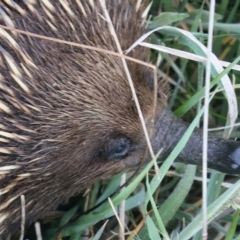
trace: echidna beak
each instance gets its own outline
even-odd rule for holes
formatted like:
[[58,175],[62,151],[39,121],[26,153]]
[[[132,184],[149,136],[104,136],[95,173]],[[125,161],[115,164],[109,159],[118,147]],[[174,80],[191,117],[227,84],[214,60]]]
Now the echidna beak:
[[[188,128],[189,124],[175,117],[172,112],[165,108],[161,112],[157,114],[156,119],[155,130],[153,139],[152,144],[153,142],[154,151],[157,152],[161,149],[163,149],[162,153],[159,160],[164,161],[174,148],[181,139],[184,134]],[[240,174],[240,143],[236,141],[220,138],[217,137],[212,134],[208,134],[208,148],[207,152],[208,162],[208,168],[216,170],[224,173],[233,174]],[[174,161],[190,164],[202,166],[203,152],[203,138],[202,129],[196,128],[188,140],[188,141],[183,149]]]

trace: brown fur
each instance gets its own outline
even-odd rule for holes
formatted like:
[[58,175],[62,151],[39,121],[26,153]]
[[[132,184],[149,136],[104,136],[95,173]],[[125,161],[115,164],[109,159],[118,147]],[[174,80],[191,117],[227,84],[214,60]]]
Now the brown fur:
[[[145,146],[144,136],[135,105],[120,59],[113,56],[10,32],[0,29],[16,41],[16,45],[12,44],[8,37],[0,33],[0,52],[1,56],[0,71],[0,189],[2,193],[0,197],[0,233],[3,240],[9,234],[20,229],[21,210],[20,195],[24,194],[26,201],[27,225],[36,220],[40,215],[49,210],[56,208],[61,202],[65,201],[99,179],[109,178],[115,174],[123,171],[139,162],[144,152]],[[116,51],[115,43],[108,29],[107,24],[98,13],[103,14],[97,0],[92,7],[89,0],[81,0],[86,17],[74,1],[67,1],[73,14],[69,14],[57,0],[51,0],[54,9],[49,11],[42,1],[32,6],[32,13],[25,4],[20,1],[18,9],[2,3],[0,5],[15,28],[47,36]],[[107,0],[107,7],[112,20],[123,50],[127,49],[144,31],[140,19],[144,4],[136,11],[136,0]],[[143,113],[145,118],[149,119],[152,107],[152,93],[145,79],[152,79],[151,71],[145,67],[128,61],[128,65],[132,76]],[[99,157],[98,153],[107,141],[119,133],[129,137],[139,149],[123,160],[115,161]],[[142,48],[138,48],[132,52],[131,56],[144,61],[148,60],[148,51]],[[0,24],[6,24],[6,17],[0,14]],[[19,14],[18,10],[25,11],[24,15]],[[57,30],[52,30],[49,23]],[[162,108],[159,100],[158,108]]]

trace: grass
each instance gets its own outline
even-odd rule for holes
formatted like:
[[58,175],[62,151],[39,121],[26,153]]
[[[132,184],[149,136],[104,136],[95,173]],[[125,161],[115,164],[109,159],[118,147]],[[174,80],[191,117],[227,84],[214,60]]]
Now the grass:
[[[202,124],[201,119],[203,111],[201,100],[204,96],[204,86],[205,82],[204,63],[190,60],[183,56],[176,56],[152,50],[151,60],[153,64],[158,64],[160,70],[171,80],[171,95],[169,99],[169,106],[176,115],[191,123],[188,130],[166,161],[160,167],[160,179],[155,175],[152,169],[152,162],[127,185],[122,191],[110,198],[115,206],[125,199],[126,220],[126,239],[179,239],[184,240],[191,239],[195,240],[202,239],[201,233],[202,211],[201,171],[194,166],[186,166],[181,163],[174,163],[174,167],[170,168],[176,156],[181,150],[195,127]],[[152,30],[164,26],[161,30],[153,33],[150,38],[151,42],[158,45],[193,53],[199,56],[205,56],[204,50],[200,47],[199,43],[206,45],[207,37],[207,29],[209,17],[209,5],[200,1],[184,1],[154,0],[149,13],[151,17],[147,29]],[[228,94],[222,89],[221,78],[227,73],[231,80],[235,82],[236,95],[239,96],[240,80],[240,73],[232,68],[239,60],[240,50],[239,43],[240,25],[237,25],[239,18],[240,1],[217,0],[214,28],[213,52],[218,59],[232,63],[224,72],[217,74],[218,62],[213,61],[211,85],[212,89],[211,102],[209,106],[209,124],[211,128],[228,125],[227,115],[228,111]],[[239,232],[239,215],[238,204],[240,183],[236,177],[210,171],[208,178],[208,209],[207,214],[209,225],[209,239],[240,239]],[[82,214],[76,221],[61,232],[58,239],[67,237],[71,240],[84,239],[83,235],[96,239],[118,239],[117,235],[119,226],[110,204],[107,201],[98,208],[87,214]],[[55,220],[48,224],[48,228],[44,233],[45,239],[54,239],[53,234],[58,228],[63,226],[77,213],[90,209],[119,188],[121,176],[118,175],[109,181],[97,183],[92,187],[85,198],[77,201],[76,206],[65,212],[60,220]],[[240,139],[240,131],[236,128],[229,136]],[[226,130],[219,130],[215,133],[223,136],[227,134]],[[194,41],[191,36],[195,36],[199,41]],[[108,224],[104,223],[109,219]]]

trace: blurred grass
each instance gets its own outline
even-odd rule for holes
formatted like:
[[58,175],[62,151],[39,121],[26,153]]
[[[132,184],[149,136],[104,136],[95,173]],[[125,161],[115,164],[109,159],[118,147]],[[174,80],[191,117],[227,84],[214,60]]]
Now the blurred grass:
[[[146,174],[151,167],[151,163],[131,182],[125,190],[113,197],[112,201],[116,204],[126,198],[126,225],[130,232],[125,239],[179,239],[183,240],[192,239],[197,240],[202,238],[200,233],[201,227],[201,205],[202,199],[201,194],[201,182],[194,180],[194,176],[201,177],[201,172],[198,168],[177,163],[172,168],[177,174],[171,174],[167,172],[177,152],[181,151],[181,146],[189,137],[185,136],[170,156],[161,167],[161,180],[155,178],[153,170]],[[201,126],[200,116],[201,110],[201,104],[197,106],[204,94],[203,90],[204,84],[203,64],[160,52],[161,56],[160,70],[175,82],[171,82],[171,94],[169,100],[169,107],[185,120]],[[229,211],[229,206],[233,205],[234,190],[240,188],[236,177],[210,171],[208,192],[209,218],[214,220],[209,224],[209,239],[234,239],[240,226],[239,212],[234,210]],[[207,41],[207,27],[209,15],[209,6],[202,1],[154,0],[149,13],[151,21],[148,25],[149,30],[162,26],[169,25],[192,32],[205,46]],[[216,7],[214,40],[213,47],[214,54],[220,59],[232,63],[240,54],[240,23],[240,0],[233,1],[219,0]],[[94,235],[96,239],[118,239],[118,225],[108,201],[97,209],[87,215],[83,215],[73,224],[64,230],[58,239],[87,239]],[[120,176],[116,176],[112,180],[97,183],[86,193],[87,197],[80,202],[76,200],[77,204],[65,213],[61,219],[52,221],[45,232],[44,239],[55,239],[52,234],[60,227],[67,223],[71,217],[92,207],[119,188]],[[228,109],[227,101],[223,91],[217,91],[221,86],[218,76],[214,76],[212,91],[216,91],[209,108],[210,113],[209,120],[209,126],[213,128],[226,125]],[[157,44],[193,53],[193,49],[183,42],[185,39],[162,30],[151,35],[151,42]],[[236,92],[239,101],[240,92],[239,88],[240,80],[240,72],[231,69],[229,75],[238,85]],[[152,50],[151,61],[155,65],[159,59],[159,52]],[[240,129],[235,129],[231,136],[240,139]],[[233,185],[226,192],[226,188],[221,186],[223,181]],[[224,135],[224,130],[220,130],[215,133],[220,136]],[[108,223],[104,225],[106,219],[110,219]],[[191,129],[187,132],[191,134]],[[239,116],[237,122],[240,122]],[[221,216],[217,217],[220,212]]]

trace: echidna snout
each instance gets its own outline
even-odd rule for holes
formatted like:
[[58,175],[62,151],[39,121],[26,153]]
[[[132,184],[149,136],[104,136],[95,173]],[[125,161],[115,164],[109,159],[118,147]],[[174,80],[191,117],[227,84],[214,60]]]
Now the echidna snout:
[[[146,142],[135,104],[121,61],[118,57],[108,55],[17,33],[0,28],[0,163],[0,235],[2,240],[20,231],[21,215],[21,205],[20,196],[24,194],[26,203],[26,226],[37,220],[43,213],[56,208],[60,204],[100,179],[109,178],[118,173],[138,165],[145,153]],[[0,24],[10,26],[22,30],[54,38],[70,41],[116,51],[115,43],[104,19],[98,1],[81,0],[81,1],[40,0],[34,1],[0,2]],[[144,31],[140,18],[144,5],[141,1],[127,0],[107,0],[107,7],[123,49],[127,49]],[[155,153],[164,148],[161,158],[163,162],[187,128],[187,124],[176,118],[163,104],[164,97],[159,94],[152,143]],[[228,173],[239,173],[239,143],[216,138],[211,136],[209,142],[209,167]],[[147,127],[151,126],[153,93],[150,85],[152,77],[151,70],[128,60],[128,65]],[[200,130],[196,130],[177,160],[188,163],[201,165],[202,138]],[[149,58],[147,49],[138,47],[131,53],[132,57],[145,61]],[[167,89],[163,83],[161,91],[167,96]]]
[[[229,140],[223,139],[218,138],[213,135],[209,135],[208,140],[208,167],[219,171],[224,173],[235,174],[239,174],[240,170],[240,143],[236,141]],[[189,125],[175,117],[168,109],[164,108],[160,113],[159,111],[156,121],[156,127],[155,135],[153,138],[153,145],[156,152],[160,145],[163,149],[163,154],[159,157],[163,161],[168,156],[186,131]],[[196,129],[193,133],[182,151],[178,156],[175,161],[202,166],[202,148],[203,144],[202,131],[201,129]],[[164,136],[164,142],[162,137],[160,136]]]

